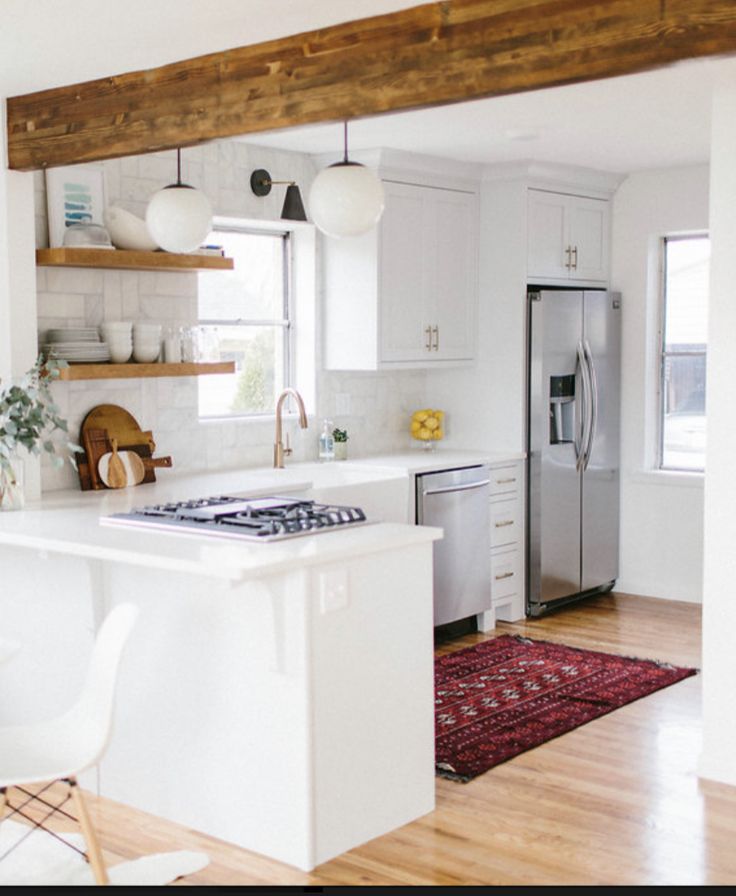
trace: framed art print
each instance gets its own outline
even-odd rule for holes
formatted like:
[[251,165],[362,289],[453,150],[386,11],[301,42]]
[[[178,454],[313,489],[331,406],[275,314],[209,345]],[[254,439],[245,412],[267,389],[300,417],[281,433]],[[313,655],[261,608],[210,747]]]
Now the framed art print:
[[104,207],[104,172],[102,166],[77,165],[48,169],[45,174],[46,181],[48,218],[49,226],[49,247],[54,248],[64,246],[64,230],[71,224],[84,223],[102,224]]

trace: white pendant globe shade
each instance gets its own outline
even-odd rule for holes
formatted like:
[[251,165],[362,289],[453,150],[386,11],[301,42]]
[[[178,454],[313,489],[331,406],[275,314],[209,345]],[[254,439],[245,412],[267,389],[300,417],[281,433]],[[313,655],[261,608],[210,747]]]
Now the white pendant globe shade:
[[212,228],[212,209],[208,199],[203,193],[187,185],[175,184],[161,189],[151,198],[146,211],[146,222],[150,235],[161,248],[170,252],[186,253],[197,249],[206,239]]
[[374,172],[362,165],[352,162],[341,162],[330,166],[319,172],[312,184],[309,196],[309,210],[316,227],[328,236],[337,237],[355,236],[366,232],[376,225],[383,212],[385,200],[382,184]]

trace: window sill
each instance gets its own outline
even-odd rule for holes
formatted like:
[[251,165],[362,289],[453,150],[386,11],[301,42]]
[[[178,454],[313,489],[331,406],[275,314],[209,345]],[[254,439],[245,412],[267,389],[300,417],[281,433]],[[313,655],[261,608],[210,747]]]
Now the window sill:
[[[235,415],[204,417],[199,417],[197,422],[201,425],[244,424],[242,425],[255,424],[266,424],[275,426],[276,416],[274,412],[269,413],[256,415]],[[287,411],[282,412],[282,422],[298,421],[299,417],[298,412]],[[307,410],[307,417],[310,422],[316,419],[314,414]]]
[[684,472],[664,470],[638,470],[627,477],[629,481],[639,484],[696,488],[702,489],[704,484],[704,474],[696,472]]

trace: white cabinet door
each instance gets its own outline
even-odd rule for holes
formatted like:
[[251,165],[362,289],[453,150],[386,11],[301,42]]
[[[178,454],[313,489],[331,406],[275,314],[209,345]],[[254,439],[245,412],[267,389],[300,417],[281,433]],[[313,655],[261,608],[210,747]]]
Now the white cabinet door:
[[385,209],[378,228],[361,237],[325,241],[325,362],[328,369],[372,369],[406,367],[430,367],[436,363],[471,361],[475,353],[477,306],[478,205],[475,192],[384,180]]
[[569,241],[572,248],[572,257],[571,278],[578,280],[606,280],[608,275],[608,227],[609,219],[608,202],[592,198],[572,197],[568,207],[569,223]]
[[569,275],[568,263],[567,214],[568,196],[550,192],[529,189],[528,218],[527,268],[529,281],[534,282],[540,278],[565,278]]
[[453,360],[472,359],[474,355],[477,286],[476,281],[477,254],[475,234],[478,226],[475,197],[465,193],[433,189],[432,203],[428,207],[434,220],[434,230],[436,241],[431,258],[432,281],[429,285],[428,313],[432,339],[432,353],[435,360]]
[[385,182],[386,206],[380,226],[380,256],[379,279],[381,347],[380,362],[422,362],[428,366],[437,361],[473,359],[474,353],[474,326],[477,297],[477,203],[474,194],[419,185]]
[[594,281],[605,282],[608,276],[609,204],[607,200],[564,194],[530,188],[528,192],[528,225],[527,270],[528,282],[542,284],[547,282],[558,283],[562,281]]
[[430,282],[427,260],[431,253],[434,240],[426,197],[420,188],[404,184],[384,183],[386,203],[380,226],[380,244],[378,277],[380,333],[381,345],[380,360],[385,362],[423,360],[429,357],[429,334],[425,331],[430,325],[426,308],[426,295]]

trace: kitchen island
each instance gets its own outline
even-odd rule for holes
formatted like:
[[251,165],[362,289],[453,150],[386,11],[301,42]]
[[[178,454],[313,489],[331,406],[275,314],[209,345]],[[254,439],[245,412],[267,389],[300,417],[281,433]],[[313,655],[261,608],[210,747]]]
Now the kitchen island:
[[[100,526],[98,518],[143,504],[206,495],[316,494],[388,484],[402,507],[408,486],[405,475],[389,471],[320,470],[316,465],[297,465],[285,471],[247,471],[180,477],[117,492],[57,493],[19,512],[0,514],[1,635],[24,645],[19,655],[0,669],[0,724],[24,721],[60,713],[74,700],[82,681],[95,630],[113,605],[132,600],[142,611],[122,666],[114,737],[99,770],[99,793],[306,870],[430,811],[434,805],[432,542],[442,536],[439,530],[388,522],[304,536],[270,544],[236,543],[209,537]],[[82,782],[97,790],[96,773]]]

